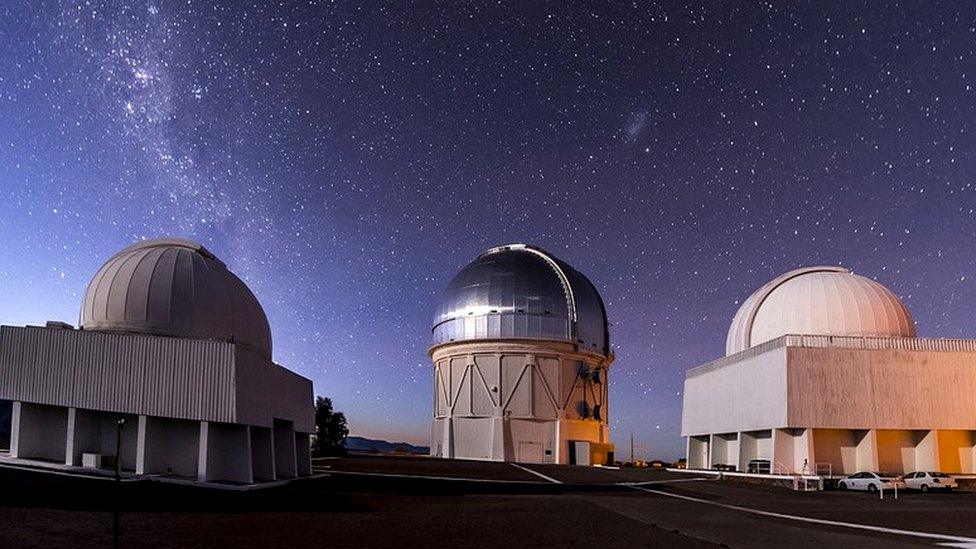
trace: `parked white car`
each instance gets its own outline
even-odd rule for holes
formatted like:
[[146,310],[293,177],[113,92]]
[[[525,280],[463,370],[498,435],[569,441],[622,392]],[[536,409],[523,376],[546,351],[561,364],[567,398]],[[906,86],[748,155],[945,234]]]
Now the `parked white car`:
[[843,477],[838,483],[838,490],[866,490],[870,492],[876,492],[880,489],[889,490],[906,488],[906,485],[900,476],[893,474],[880,472],[860,472]]
[[945,473],[937,472],[916,471],[908,473],[903,477],[907,488],[915,489],[926,492],[932,489],[937,489],[949,491],[958,487],[956,480],[951,476]]

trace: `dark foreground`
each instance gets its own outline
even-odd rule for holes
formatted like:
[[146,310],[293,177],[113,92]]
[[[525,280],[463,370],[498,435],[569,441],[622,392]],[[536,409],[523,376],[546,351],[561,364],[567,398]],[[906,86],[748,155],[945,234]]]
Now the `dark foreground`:
[[[328,476],[243,493],[145,481],[124,483],[117,492],[113,481],[0,468],[0,547],[111,546],[112,508],[116,500],[121,507],[121,546],[126,547],[159,546],[204,547],[328,546],[332,547],[395,546],[560,547],[601,546],[630,547],[704,547],[724,544],[735,547],[910,546],[962,543],[957,539],[927,538],[905,532],[976,537],[976,494],[901,494],[897,501],[848,492],[794,493],[782,489],[710,480],[688,480],[688,476],[644,470],[602,470],[545,466],[526,466],[552,479],[546,480],[511,465],[440,461],[414,458],[361,458],[321,461],[317,469]],[[881,532],[836,525],[833,521],[898,529],[902,532]],[[832,521],[828,523],[801,521],[796,517]],[[643,482],[639,489],[620,482]],[[775,512],[781,516],[760,515],[755,512]]]

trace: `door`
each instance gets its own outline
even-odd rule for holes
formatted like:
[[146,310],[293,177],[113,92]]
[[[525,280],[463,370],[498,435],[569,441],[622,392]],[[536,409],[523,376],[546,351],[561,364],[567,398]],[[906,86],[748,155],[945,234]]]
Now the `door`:
[[543,447],[541,443],[534,442],[520,441],[518,446],[516,459],[518,462],[529,463],[542,463],[543,459]]

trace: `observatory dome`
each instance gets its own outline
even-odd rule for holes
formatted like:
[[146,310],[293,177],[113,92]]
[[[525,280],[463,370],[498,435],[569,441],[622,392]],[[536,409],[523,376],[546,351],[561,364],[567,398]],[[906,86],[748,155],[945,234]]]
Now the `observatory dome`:
[[514,244],[490,249],[465,266],[451,281],[441,296],[432,331],[434,345],[467,340],[523,339],[567,341],[606,356],[610,354],[607,318],[603,301],[595,287],[585,276],[551,254],[539,248],[522,244]]
[[129,332],[231,342],[249,347],[270,360],[272,351],[271,332],[265,313],[250,289],[215,256],[200,244],[183,239],[157,239],[137,243],[123,249],[107,261],[97,272],[87,287],[81,312],[81,326],[83,330]]
[[915,337],[916,333],[914,322],[906,306],[886,287],[872,280],[855,274],[843,267],[822,266],[799,269],[783,274],[760,288],[745,301],[736,314],[728,333],[726,351],[729,356],[751,347],[787,334],[806,335],[831,335],[897,337]]

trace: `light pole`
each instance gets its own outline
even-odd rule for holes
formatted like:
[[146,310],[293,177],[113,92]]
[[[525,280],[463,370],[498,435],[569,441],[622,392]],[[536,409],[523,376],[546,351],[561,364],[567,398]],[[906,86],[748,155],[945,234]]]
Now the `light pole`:
[[118,549],[120,545],[119,541],[120,527],[120,517],[119,502],[121,491],[121,468],[122,458],[121,454],[122,436],[126,419],[120,418],[117,422],[117,434],[115,464],[115,496],[113,499],[113,548]]

